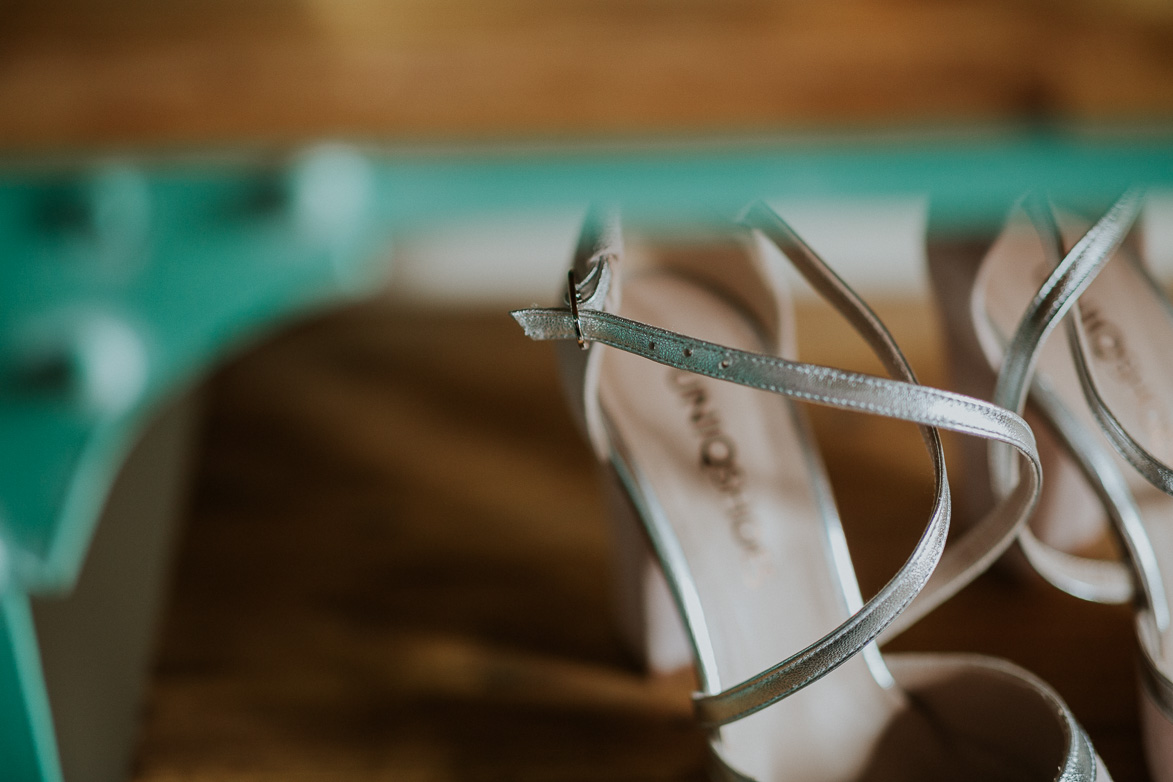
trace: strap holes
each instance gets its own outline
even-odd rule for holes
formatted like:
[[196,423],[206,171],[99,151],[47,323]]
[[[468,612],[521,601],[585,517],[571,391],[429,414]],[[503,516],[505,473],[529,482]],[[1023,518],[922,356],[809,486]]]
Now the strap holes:
[[731,365],[731,360],[728,356],[719,362],[719,367],[722,369],[728,369]]
[[648,345],[648,349],[651,350],[655,350],[657,344],[653,341],[649,340]]
[[683,355],[687,358],[692,356],[693,352],[691,348],[684,348],[683,351]]

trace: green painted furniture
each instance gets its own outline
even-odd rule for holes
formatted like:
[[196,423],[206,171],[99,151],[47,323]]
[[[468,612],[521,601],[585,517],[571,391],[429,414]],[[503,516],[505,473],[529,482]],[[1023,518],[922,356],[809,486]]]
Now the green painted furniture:
[[[449,217],[619,200],[637,220],[668,223],[714,214],[732,215],[752,199],[929,194],[935,229],[944,235],[989,231],[1013,199],[1029,188],[1042,188],[1074,203],[1104,203],[1133,183],[1173,188],[1173,132],[1024,130],[1016,131],[848,136],[706,142],[604,144],[537,148],[368,149],[322,146],[279,163],[262,163],[256,156],[35,166],[11,164],[0,176],[0,408],[0,653],[0,777],[15,782],[56,782],[63,778],[29,597],[67,593],[77,580],[110,489],[150,416],[226,352],[305,309],[369,291],[384,278],[390,238],[400,229],[441,224]],[[67,630],[77,614],[56,622]]]
[[226,351],[299,312],[372,289],[384,277],[386,233],[375,218],[375,176],[369,160],[345,148],[326,145],[279,164],[215,162],[139,165],[106,163],[11,171],[0,180],[0,269],[6,278],[0,294],[0,432],[6,445],[0,457],[0,778],[17,782],[62,778],[29,596],[67,593],[76,581],[116,476],[152,415]]

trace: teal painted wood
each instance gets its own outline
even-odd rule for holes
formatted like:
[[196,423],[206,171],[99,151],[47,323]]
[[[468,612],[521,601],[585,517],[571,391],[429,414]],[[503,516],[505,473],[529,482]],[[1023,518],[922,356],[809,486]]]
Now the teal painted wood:
[[26,595],[11,591],[0,599],[0,778],[14,782],[61,782],[61,774],[48,699],[46,694],[30,608]]
[[327,149],[285,171],[211,170],[150,172],[124,167],[106,167],[72,178],[34,177],[0,183],[0,274],[7,276],[0,293],[0,435],[8,446],[0,452],[0,538],[7,546],[7,579],[38,593],[70,587],[107,488],[140,424],[160,397],[193,378],[226,350],[287,315],[323,301],[367,290],[383,274],[372,221],[373,181],[365,161],[349,153]]
[[753,199],[928,195],[934,202],[934,227],[958,231],[985,230],[1001,221],[1007,205],[1028,189],[1044,189],[1069,202],[1106,202],[1131,184],[1173,187],[1173,132],[1025,130],[707,141],[509,146],[367,148],[362,156],[341,147],[321,147],[285,165],[267,165],[248,155],[153,162],[14,168],[0,179],[0,439],[0,682],[0,771],[13,782],[58,782],[50,716],[25,595],[71,588],[113,478],[143,422],[160,399],[195,377],[226,352],[295,313],[368,290],[382,278],[385,242],[396,230],[459,216],[619,201],[634,220],[670,223],[733,215]]
[[323,147],[284,165],[141,167],[101,164],[78,171],[26,172],[0,180],[0,442],[0,599],[4,600],[0,636],[0,777],[7,782],[56,782],[60,774],[27,594],[66,591],[75,581],[115,475],[143,425],[161,399],[192,380],[231,349],[293,315],[368,291],[385,277],[385,229],[374,220],[374,178],[366,159],[340,147]]
[[986,229],[1004,219],[1006,207],[1028,189],[1042,189],[1068,201],[1106,204],[1132,184],[1173,187],[1173,126],[1163,125],[1143,132],[1128,128],[958,130],[951,132],[908,131],[869,136],[844,134],[766,139],[684,140],[672,143],[620,143],[585,145],[485,146],[457,149],[371,150],[378,181],[378,206],[382,219],[399,226],[469,213],[621,201],[627,214],[638,219],[671,222],[707,216],[736,214],[745,204],[760,198],[830,198],[911,195],[932,197],[948,228],[962,231]]

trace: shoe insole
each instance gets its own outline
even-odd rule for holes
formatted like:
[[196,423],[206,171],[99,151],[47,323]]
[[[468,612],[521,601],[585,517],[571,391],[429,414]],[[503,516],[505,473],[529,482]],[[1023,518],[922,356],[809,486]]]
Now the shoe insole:
[[[843,588],[834,571],[827,514],[835,510],[820,504],[820,495],[830,493],[798,408],[782,397],[670,368],[618,350],[607,350],[601,371],[601,402],[616,437],[670,524],[695,584],[722,690],[752,677],[812,643],[849,616]],[[722,743],[740,770],[760,780],[838,780],[891,778],[875,775],[876,756],[893,715],[908,708],[900,690],[879,685],[863,656],[859,654],[826,677],[785,700],[722,729]],[[753,325],[737,307],[689,279],[665,273],[648,273],[625,282],[620,315],[727,346],[759,352],[766,351]],[[898,778],[919,778],[912,769],[948,769],[949,778],[960,778],[935,732],[924,724],[907,729],[917,737],[910,752],[900,754]]]
[[[1080,317],[1087,337],[1089,368],[1104,400],[1129,433],[1163,463],[1173,465],[1173,312],[1161,293],[1125,249],[1107,263],[1079,300]],[[1043,347],[1037,373],[1066,408],[1115,460],[1133,493],[1158,560],[1168,601],[1173,605],[1173,499],[1150,484],[1118,455],[1103,435],[1083,396],[1069,346],[1066,327],[1061,325]],[[1039,239],[1026,220],[1012,224],[993,246],[979,284],[984,283],[985,308],[999,331],[1008,336],[1036,290],[1050,272]],[[1044,474],[1044,488],[1051,522],[1058,525],[1100,503],[1087,487],[1064,485],[1059,498]],[[1069,221],[1063,225],[1069,243],[1077,239],[1086,227]],[[1173,643],[1173,628],[1162,633],[1162,646],[1167,651]],[[1042,539],[1058,540],[1044,526],[1035,529]],[[1173,662],[1166,651],[1162,668],[1173,676]]]

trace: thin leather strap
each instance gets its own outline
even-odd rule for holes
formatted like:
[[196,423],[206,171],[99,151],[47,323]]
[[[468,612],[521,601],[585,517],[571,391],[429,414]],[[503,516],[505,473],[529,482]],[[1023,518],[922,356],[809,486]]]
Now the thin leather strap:
[[[1010,443],[1023,452],[1029,465],[1019,486],[1003,502],[1009,517],[1018,525],[1037,497],[1039,466],[1030,429],[1015,415],[966,397],[915,385],[915,375],[874,313],[774,214],[759,204],[747,212],[744,221],[773,240],[816,288],[836,306],[869,343],[891,373],[905,383],[728,349],[612,316],[580,312],[577,325],[585,336],[671,366],[817,403],[931,424]],[[833,633],[758,677],[715,696],[702,697],[697,703],[699,715],[711,725],[732,721],[762,708],[820,678],[865,646],[923,585],[934,558],[939,557],[948,519],[948,488],[941,460],[937,472],[938,492],[932,517],[906,567],[871,601]],[[1064,782],[1092,782],[1096,776],[1096,760],[1086,736],[1059,701],[1059,708],[1071,729],[1067,755],[1055,778]],[[529,335],[539,339],[567,339],[575,324],[566,324],[567,311],[530,310],[513,313]],[[922,428],[937,468],[940,442],[935,429]],[[974,561],[986,546],[1008,543],[1001,539],[976,541]],[[728,778],[747,779],[728,766],[720,766]]]
[[915,373],[890,333],[876,314],[801,238],[779,215],[762,202],[757,202],[746,210],[740,221],[744,225],[760,232],[778,247],[809,284],[844,316],[853,328],[869,345],[892,377],[916,384]]
[[[980,522],[969,529],[961,538],[946,548],[929,581],[916,597],[882,634],[882,641],[888,641],[911,626],[962,589],[983,572],[1011,545],[1025,524],[1035,500],[1024,485],[1020,492],[999,502]],[[912,383],[917,383],[915,374],[889,332],[874,312],[773,210],[760,202],[747,209],[742,222],[766,236],[781,250],[806,280],[846,318],[855,331],[863,337],[893,377]],[[921,428],[932,459],[943,458],[936,432]],[[941,480],[945,473],[943,462],[939,469],[934,463],[935,474]]]
[[[1033,200],[1027,202],[1032,221],[1044,235],[1044,249],[1050,257],[1055,268],[1036,294],[1023,316],[1006,350],[993,395],[995,403],[1019,413],[1023,411],[1042,347],[1049,335],[1071,308],[1122,242],[1139,213],[1143,195],[1139,191],[1131,190],[1124,194],[1064,257],[1055,240],[1059,236],[1049,209],[1040,206]],[[997,490],[1012,482],[1013,465],[1004,448],[991,448],[991,471]]]
[[[848,372],[732,349],[635,322],[607,313],[580,309],[577,322],[568,310],[529,309],[512,313],[531,338],[569,340],[580,332],[586,340],[603,343],[673,367],[823,405],[859,411],[1004,441],[1022,452],[1030,466],[1023,481],[1007,502],[1017,504],[1022,517],[1037,495],[1039,470],[1032,432],[1020,418],[1004,410],[970,398],[901,381]],[[855,614],[828,635],[774,667],[726,691],[697,698],[698,716],[709,725],[726,724],[758,711],[820,678],[857,653],[889,625],[923,588],[941,554],[948,525],[948,491],[943,462],[935,462],[939,488],[932,517],[913,554],[896,576]],[[903,357],[896,351],[885,359],[899,369]],[[867,329],[869,317],[860,315],[854,322]],[[868,341],[883,343],[885,338],[873,335]]]
[[[1103,485],[1110,477],[1114,490],[1103,498],[1109,515],[1119,532],[1134,578],[1135,586],[1139,587],[1142,604],[1148,607],[1159,630],[1163,632],[1170,624],[1170,609],[1157,556],[1143,523],[1133,495],[1113,463],[1110,471],[1100,470],[1094,486]],[[1167,494],[1173,494],[1173,471],[1153,456],[1134,439],[1107,407],[1095,384],[1088,366],[1080,327],[1076,326],[1078,318],[1073,318],[1069,339],[1077,373],[1086,400],[1104,435],[1122,457],[1144,478]]]
[[1168,494],[1173,495],[1173,469],[1146,450],[1128,431],[1108,407],[1097,386],[1089,367],[1076,319],[1072,319],[1071,328],[1072,353],[1085,397],[1095,417],[1109,440],[1125,460],[1141,475],[1154,486]]
[[[1068,324],[1068,343],[1084,397],[1103,434],[1121,456],[1149,483],[1173,497],[1173,470],[1143,447],[1128,431],[1108,407],[1096,384],[1088,360],[1088,342],[1076,304],[1076,317],[1070,318]],[[1158,560],[1134,499],[1123,478],[1118,477],[1124,488],[1107,502],[1110,516],[1115,524],[1140,590],[1143,605],[1147,607],[1159,634],[1164,633],[1173,619]]]
[[1123,240],[1140,210],[1143,194],[1132,189],[1119,198],[1105,214],[1064,257],[1062,250],[1052,239],[1059,236],[1049,208],[1032,195],[1025,203],[1033,223],[1044,235],[1043,246],[1054,269],[1032,300],[1018,326],[1006,351],[995,389],[994,400],[1006,408],[1020,411],[1024,408],[1032,377],[1043,345],[1047,337],[1071,308]]
[[[580,310],[579,327],[585,339],[614,347],[676,368],[818,404],[882,416],[999,440],[1021,451],[1032,466],[1017,496],[1024,507],[1033,501],[1039,477],[1033,434],[1019,417],[1000,408],[962,395],[909,383],[733,349],[678,334],[607,313]],[[927,581],[943,549],[948,519],[948,488],[944,483],[930,525],[903,569],[856,613],[830,634],[771,669],[721,693],[697,698],[697,711],[703,722],[713,725],[726,724],[760,710],[822,677],[872,641],[912,600]],[[529,309],[512,313],[532,339],[575,339],[574,320],[569,310]]]
[[[993,400],[1021,413],[1028,393],[1033,391],[1065,439],[1071,442],[1080,469],[1103,502],[1121,537],[1129,564],[1084,558],[1057,551],[1023,528],[1020,545],[1032,566],[1052,584],[1076,596],[1103,602],[1123,602],[1137,593],[1159,627],[1168,626],[1169,610],[1156,558],[1124,478],[1109,459],[1101,458],[1097,443],[1079,444],[1086,436],[1048,391],[1033,382],[1039,354],[1048,336],[1071,309],[1078,313],[1078,298],[1121,245],[1139,213],[1144,194],[1136,189],[1125,192],[1064,257],[1062,238],[1049,206],[1036,197],[1027,202],[1028,211],[1050,261],[1056,267],[1029,305],[1007,349]],[[1091,377],[1079,332],[1079,317],[1069,318],[1068,341],[1085,396],[1109,439],[1145,476],[1160,479],[1161,465],[1131,438],[1107,408]],[[991,477],[996,484],[1007,481],[1013,469],[1003,447],[991,446]]]
[[[982,400],[936,388],[740,350],[682,335],[605,312],[580,310],[580,326],[584,339],[617,348],[675,368],[817,404],[887,417],[1001,441],[1025,453],[1034,447],[1033,433],[1019,415]],[[511,313],[530,338],[537,340],[575,340],[575,324],[569,309],[526,308]]]

